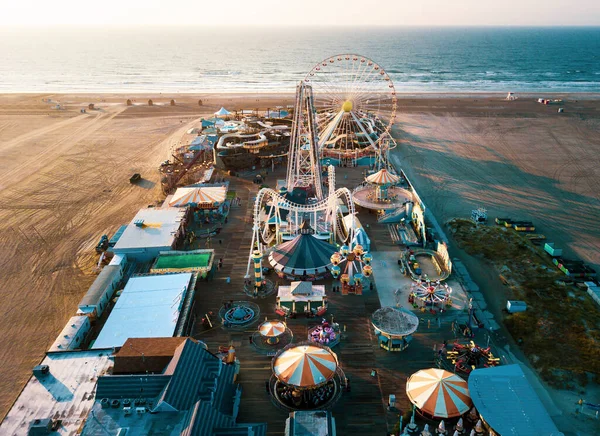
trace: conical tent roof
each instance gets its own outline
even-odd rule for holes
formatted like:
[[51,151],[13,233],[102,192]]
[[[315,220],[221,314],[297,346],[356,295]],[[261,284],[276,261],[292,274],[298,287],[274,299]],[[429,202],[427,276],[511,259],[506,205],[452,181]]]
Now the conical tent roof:
[[229,115],[232,113],[230,112],[223,107],[218,111],[213,114],[217,116],[222,116]]
[[412,403],[422,411],[432,416],[442,418],[450,418],[459,416],[467,412],[472,407],[472,402],[469,394],[467,382],[458,376],[452,373],[441,369],[432,368],[419,371],[411,376],[407,382],[406,389],[407,395]]
[[285,350],[275,357],[272,363],[273,373],[278,379],[286,384],[302,388],[311,388],[322,384],[334,377],[338,365],[336,356],[332,351],[327,348],[321,347],[314,345],[298,345]]
[[212,206],[216,203],[221,203],[225,201],[227,193],[227,188],[224,186],[213,186],[209,187],[188,187],[178,188],[168,205],[171,206],[184,206],[189,204],[204,205],[208,205]]
[[391,173],[386,169],[384,168],[376,173],[371,175],[366,178],[367,182],[378,185],[389,185],[397,183],[399,181],[399,177],[396,175]]
[[259,330],[260,334],[265,337],[275,337],[279,336],[285,332],[286,328],[285,324],[280,321],[266,321],[260,325]]
[[318,272],[324,272],[329,267],[331,263],[330,259],[332,254],[337,251],[336,247],[307,233],[303,233],[291,240],[278,245],[269,256],[269,263],[278,271],[282,271],[290,274],[294,271],[294,275],[301,276],[305,274],[314,274]]

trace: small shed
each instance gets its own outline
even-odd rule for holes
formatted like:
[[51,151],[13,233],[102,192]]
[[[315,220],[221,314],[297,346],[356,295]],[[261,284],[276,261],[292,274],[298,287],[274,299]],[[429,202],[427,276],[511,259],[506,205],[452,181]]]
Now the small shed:
[[89,111],[90,110],[94,110],[95,109],[95,105],[92,103],[91,102],[88,106]]
[[148,101],[148,105],[151,106],[153,106],[153,102],[152,99],[149,99]]
[[509,313],[512,313],[523,312],[527,310],[527,306],[526,302],[517,300],[508,300],[507,303],[506,308]]

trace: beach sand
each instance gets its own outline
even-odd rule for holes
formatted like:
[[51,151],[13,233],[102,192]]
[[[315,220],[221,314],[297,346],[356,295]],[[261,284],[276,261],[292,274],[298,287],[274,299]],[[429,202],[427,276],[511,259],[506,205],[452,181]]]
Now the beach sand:
[[[75,314],[80,299],[94,279],[95,246],[102,234],[111,234],[121,225],[130,221],[138,209],[160,199],[158,164],[169,156],[169,151],[198,120],[224,106],[230,110],[263,108],[293,104],[293,95],[234,94],[216,95],[15,95],[0,95],[0,267],[3,275],[0,284],[0,358],[4,365],[0,374],[0,418],[4,416],[36,365],[70,316]],[[557,114],[557,106],[541,106],[531,99],[506,102],[501,97],[425,95],[400,98],[396,132],[400,140],[398,148],[392,153],[395,161],[403,163],[425,201],[441,222],[453,216],[469,216],[472,207],[485,206],[491,215],[529,219],[562,248],[599,267],[600,228],[597,218],[600,207],[597,185],[600,150],[600,114],[597,101],[587,95],[583,101],[574,96],[564,103],[565,114]],[[135,187],[127,179],[135,172],[141,173],[144,181]],[[58,102],[66,109],[57,110],[46,99]],[[79,113],[89,103],[94,103],[97,109]],[[126,98],[133,98],[134,106],[126,107]],[[170,98],[176,98],[177,106],[169,106]],[[148,97],[153,99],[155,106],[147,106]],[[199,97],[205,105],[198,106]]]

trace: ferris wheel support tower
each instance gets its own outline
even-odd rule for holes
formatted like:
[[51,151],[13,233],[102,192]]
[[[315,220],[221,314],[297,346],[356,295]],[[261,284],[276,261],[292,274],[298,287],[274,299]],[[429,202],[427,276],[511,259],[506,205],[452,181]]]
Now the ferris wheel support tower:
[[323,199],[323,194],[318,146],[317,126],[316,121],[312,87],[305,82],[300,82],[296,90],[296,96],[294,116],[290,147],[288,157],[287,188],[290,192],[295,188],[314,188],[314,196],[319,200]]

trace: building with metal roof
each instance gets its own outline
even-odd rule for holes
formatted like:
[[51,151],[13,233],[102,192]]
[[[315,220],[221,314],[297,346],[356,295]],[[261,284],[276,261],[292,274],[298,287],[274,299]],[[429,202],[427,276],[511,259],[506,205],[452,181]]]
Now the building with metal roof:
[[[92,409],[93,419],[87,420],[83,433],[90,436],[110,434],[117,434],[120,428],[129,427],[128,434],[155,434],[197,436],[224,436],[245,435],[262,436],[266,435],[266,424],[240,424],[236,423],[241,395],[241,388],[233,382],[239,366],[235,364],[228,364],[207,350],[206,345],[188,337],[177,348],[170,362],[161,374],[136,375],[107,375],[99,378],[96,396],[97,400]],[[160,341],[156,338],[147,341]]]
[[92,348],[96,349],[121,347],[128,338],[170,337],[176,334],[182,310],[186,305],[188,291],[194,284],[192,273],[137,276],[130,278],[115,305]]
[[36,421],[43,422],[50,419],[51,425],[57,425],[60,420],[57,432],[52,434],[68,435],[77,433],[94,403],[94,392],[98,377],[104,374],[112,365],[112,359],[107,351],[92,350],[88,351],[71,351],[50,353],[40,362],[48,367],[48,372],[37,371],[30,379],[6,416],[0,424],[0,435],[20,435],[27,434]]
[[286,421],[285,436],[336,436],[336,431],[335,420],[329,411],[297,411],[295,412],[291,412]]
[[497,433],[504,436],[513,435],[519,435],[554,436],[563,435],[557,428],[540,399],[527,379],[520,365],[512,364],[473,370],[470,374],[468,381],[469,392],[474,405],[484,421]]
[[80,348],[87,336],[91,328],[91,325],[89,317],[82,315],[71,317],[48,351],[51,352],[73,350]]
[[174,249],[178,238],[184,234],[185,217],[187,209],[178,207],[171,207],[167,208],[151,208],[141,209],[127,226],[111,251],[117,254],[124,254],[132,260],[139,262],[147,262],[157,257],[161,251],[168,251]]
[[79,309],[78,313],[87,315],[93,317],[100,317],[106,308],[110,299],[116,290],[123,277],[123,265],[117,264],[111,264],[104,267],[81,300],[78,307]]

